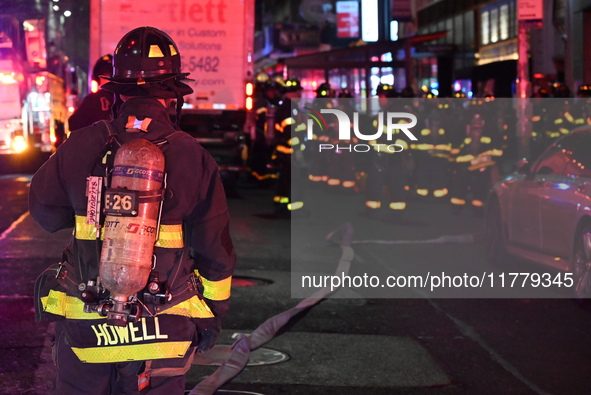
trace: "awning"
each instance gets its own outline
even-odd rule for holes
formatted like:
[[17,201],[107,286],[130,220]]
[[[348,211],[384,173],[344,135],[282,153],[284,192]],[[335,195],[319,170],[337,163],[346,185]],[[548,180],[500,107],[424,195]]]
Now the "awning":
[[395,60],[390,62],[376,61],[371,60],[376,58],[379,59],[381,55],[390,52],[395,53],[400,50],[405,48],[406,45],[415,46],[419,44],[437,39],[446,35],[446,32],[439,32],[429,34],[402,38],[397,41],[369,43],[361,46],[342,48],[326,51],[280,59],[277,62],[284,64],[289,68],[298,69],[320,69],[324,70],[333,69],[344,69],[378,67],[386,67],[403,68],[405,64],[404,60]]

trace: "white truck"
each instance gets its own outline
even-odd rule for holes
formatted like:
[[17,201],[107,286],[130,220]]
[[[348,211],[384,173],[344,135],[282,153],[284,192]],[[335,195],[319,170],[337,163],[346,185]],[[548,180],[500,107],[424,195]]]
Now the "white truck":
[[131,0],[91,0],[90,21],[90,60],[91,64],[102,55],[112,54],[119,40],[132,29],[143,26],[155,27],[169,34],[180,49],[183,72],[189,72],[194,93],[185,97],[185,105],[182,111],[181,127],[204,145],[217,161],[224,176],[243,170],[250,137],[254,137],[253,86],[254,0],[184,0],[172,1],[150,0],[143,1]]
[[[45,23],[43,19],[23,21],[22,25],[12,16],[0,15],[0,155],[15,155],[24,156],[41,152],[53,152],[60,142],[64,140],[68,113],[66,104],[67,96],[67,88],[64,79],[48,71],[46,62],[45,41]],[[26,53],[22,51],[21,34],[24,36]]]

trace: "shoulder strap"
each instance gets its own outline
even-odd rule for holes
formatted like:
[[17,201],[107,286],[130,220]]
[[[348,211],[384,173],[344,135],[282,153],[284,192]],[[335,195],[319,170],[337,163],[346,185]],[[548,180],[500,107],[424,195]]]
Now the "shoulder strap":
[[167,149],[170,144],[184,137],[184,132],[179,131],[175,131],[159,139],[151,141],[154,144],[160,148],[163,152]]

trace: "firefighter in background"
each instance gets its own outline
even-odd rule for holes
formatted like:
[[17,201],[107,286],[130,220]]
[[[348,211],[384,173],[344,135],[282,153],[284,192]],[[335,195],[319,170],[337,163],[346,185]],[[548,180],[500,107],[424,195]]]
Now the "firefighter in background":
[[274,125],[274,120],[276,108],[280,103],[282,98],[282,91],[283,87],[277,82],[271,80],[268,74],[264,73],[259,73],[256,78],[255,93],[255,105],[256,117],[255,126],[256,132],[249,157],[249,166],[252,174],[258,181],[262,181],[264,186],[270,180],[276,178],[276,174],[270,170],[271,155],[273,150],[272,142],[272,137],[273,131],[269,132],[269,125]]
[[446,126],[444,120],[445,102],[439,101],[439,106],[434,106],[426,115],[424,128],[421,129],[420,136],[420,141],[411,143],[411,147],[416,166],[416,193],[422,198],[426,198],[431,197],[438,201],[444,198],[448,195],[449,163],[451,144],[446,134]]
[[[409,141],[406,135],[397,128],[392,132],[392,140],[387,140],[387,134],[383,133],[378,140],[368,142],[372,149],[367,166],[365,213],[369,218],[396,221],[400,220],[407,206],[408,193],[411,175],[413,171],[413,164]],[[390,109],[396,111],[396,107],[391,99],[397,93],[391,85],[383,84],[377,88],[377,92],[380,108],[380,112],[385,113]],[[379,126],[379,121],[376,117],[373,124],[376,131]],[[407,122],[405,119],[399,122]],[[382,126],[385,128],[385,121]]]
[[[57,369],[55,394],[66,395],[144,393],[184,394],[185,385],[184,374],[190,366],[194,353],[207,351],[215,344],[221,328],[221,320],[228,311],[232,276],[236,258],[229,230],[229,214],[217,162],[189,135],[177,129],[184,96],[193,92],[184,82],[188,73],[182,73],[179,49],[166,33],[151,27],[142,27],[126,33],[115,48],[113,74],[102,88],[119,95],[124,102],[115,120],[99,122],[76,131],[35,174],[30,184],[29,207],[32,216],[46,231],[74,228],[72,238],[63,253],[63,264],[51,267],[39,277],[36,287],[36,318],[56,321],[56,338],[53,348]],[[93,182],[107,178],[112,170],[112,157],[122,144],[141,140],[158,145],[164,157],[165,190],[136,196],[140,201],[161,202],[161,214],[156,228],[133,226],[133,204],[129,201],[128,213],[119,220],[104,223],[95,204],[100,194],[92,193]],[[98,277],[100,252],[103,247],[102,230],[115,228],[125,220],[130,238],[156,232],[153,267],[149,287],[128,299],[139,309],[137,322],[130,316],[127,326],[111,327],[101,312],[102,301],[108,300],[108,290],[102,289]],[[163,177],[155,169],[131,167],[139,178]],[[176,125],[171,122],[167,106],[176,100]],[[124,166],[112,173],[129,174]],[[144,161],[138,165],[148,167],[150,162]],[[130,280],[122,273],[120,281]]]
[[458,214],[462,208],[468,205],[478,214],[483,213],[484,204],[489,191],[494,182],[498,177],[498,170],[496,161],[504,153],[497,145],[498,141],[485,134],[487,123],[481,113],[481,108],[473,112],[473,117],[467,128],[467,136],[460,146],[451,150],[452,159],[455,163],[451,181],[450,200],[454,213]]
[[577,118],[580,125],[591,125],[591,84],[581,84],[577,90],[576,109]]
[[[331,130],[334,125],[329,125],[328,130],[316,130],[311,142],[309,140],[310,156],[310,173],[308,177],[311,182],[316,185],[326,185],[329,178],[328,173],[328,155],[319,152],[320,144],[328,144],[331,140]],[[318,86],[315,92],[316,96],[315,100],[310,105],[314,110],[319,111],[322,109],[333,108],[332,98],[334,98],[335,93],[328,82],[324,82]]]
[[95,64],[92,71],[92,82],[91,93],[84,97],[81,103],[68,120],[68,128],[72,131],[91,125],[101,120],[111,120],[113,113],[113,106],[115,102],[115,95],[111,92],[101,88],[108,80],[103,76],[110,76],[113,69],[113,64],[112,55],[108,54],[98,59]]
[[285,81],[284,90],[284,96],[275,114],[275,137],[274,148],[271,159],[279,174],[276,185],[276,192],[274,197],[275,215],[281,217],[302,213],[304,205],[303,197],[305,188],[306,164],[304,157],[305,139],[305,123],[298,122],[299,118],[296,104],[291,101],[301,97],[302,88],[299,80],[293,78]]

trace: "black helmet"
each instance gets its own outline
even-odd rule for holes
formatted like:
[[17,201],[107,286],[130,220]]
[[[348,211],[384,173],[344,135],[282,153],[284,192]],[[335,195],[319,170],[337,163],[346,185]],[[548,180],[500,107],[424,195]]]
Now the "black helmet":
[[300,82],[297,78],[291,78],[286,81],[285,80],[284,91],[287,92],[295,92],[300,91],[303,89]]
[[379,96],[381,95],[386,97],[387,98],[392,98],[397,97],[397,93],[393,85],[388,84],[384,84],[382,83],[381,85],[380,83],[376,89],[376,95]]
[[92,80],[99,82],[100,77],[110,77],[113,70],[113,58],[111,54],[106,54],[98,59],[95,64],[92,70]]
[[578,89],[577,94],[582,97],[591,97],[591,84],[581,84]]
[[113,76],[106,78],[110,81],[102,87],[110,91],[131,96],[150,96],[164,98],[178,98],[193,92],[192,88],[181,82],[190,73],[181,73],[181,58],[177,47],[173,40],[164,31],[151,27],[139,27],[126,34],[118,43],[113,56]]
[[316,90],[316,94],[318,98],[321,98],[332,97],[332,89],[329,83],[327,82],[323,82],[325,83],[320,84]]

